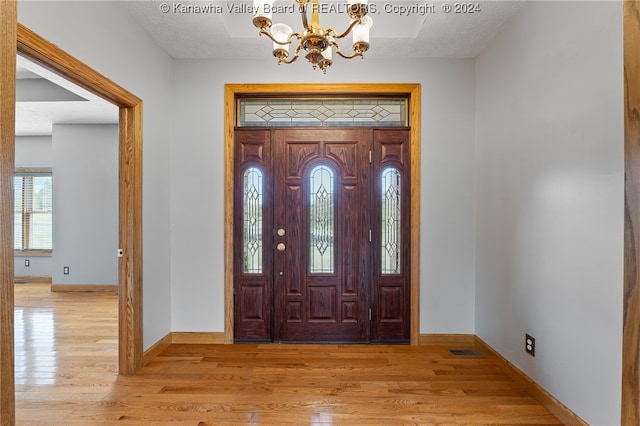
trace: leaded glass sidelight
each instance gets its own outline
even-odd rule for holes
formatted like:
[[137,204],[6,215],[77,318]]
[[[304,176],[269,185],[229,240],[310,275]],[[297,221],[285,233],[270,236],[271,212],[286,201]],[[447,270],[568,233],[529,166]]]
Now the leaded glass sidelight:
[[259,168],[252,167],[247,169],[244,174],[243,181],[243,272],[250,274],[261,274],[263,270],[263,173]]
[[334,211],[335,207],[334,198],[334,173],[332,169],[325,165],[315,167],[311,170],[309,176],[310,198],[310,257],[309,262],[310,268],[310,273],[334,273]]
[[381,245],[381,274],[401,274],[401,175],[399,170],[392,167],[383,169],[381,176],[381,234],[382,238]]

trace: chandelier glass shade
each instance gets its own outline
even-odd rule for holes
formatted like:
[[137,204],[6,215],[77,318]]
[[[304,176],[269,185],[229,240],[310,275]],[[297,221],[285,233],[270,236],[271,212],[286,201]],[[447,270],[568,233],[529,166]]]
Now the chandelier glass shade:
[[[319,13],[320,7],[317,0],[294,0],[298,5],[298,9],[301,15],[303,30],[295,33],[292,28],[284,23],[272,23],[273,6],[274,0],[254,0],[254,14],[253,24],[260,30],[259,35],[265,35],[273,41],[273,55],[278,59],[278,63],[290,64],[297,60],[300,54],[304,53],[306,58],[312,65],[314,69],[319,68],[325,73],[327,69],[332,63],[334,48],[336,54],[345,59],[360,57],[369,49],[369,32],[374,21],[367,15],[368,7],[367,0],[348,0],[346,11],[350,18],[350,22],[345,31],[341,33],[332,28],[325,29],[319,25]],[[344,38],[351,33],[353,38],[352,51],[345,55],[337,41]],[[290,49],[295,40],[299,42],[292,55]],[[307,14],[309,5],[311,9],[311,21],[309,21]]]

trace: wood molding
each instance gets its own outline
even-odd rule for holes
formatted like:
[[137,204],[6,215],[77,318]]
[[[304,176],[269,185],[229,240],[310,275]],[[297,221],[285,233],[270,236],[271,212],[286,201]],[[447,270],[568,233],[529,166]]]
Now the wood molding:
[[27,283],[32,283],[51,284],[53,279],[49,276],[14,276],[14,281],[23,281]]
[[141,100],[123,88],[104,76],[98,73],[63,50],[59,48],[21,24],[18,24],[17,42],[18,46],[18,51],[54,71],[63,77],[91,92],[120,107],[128,108],[141,104]]
[[226,343],[233,343],[233,196],[234,152],[235,100],[237,95],[297,95],[334,94],[348,96],[385,94],[408,95],[409,99],[411,134],[411,259],[411,344],[415,345],[419,344],[420,292],[420,184],[421,88],[419,84],[402,83],[398,84],[372,83],[330,84],[226,84],[224,90],[224,131],[225,139],[224,182],[225,186],[224,201],[224,300],[225,314],[224,339]]
[[225,332],[171,332],[157,342],[144,352],[143,360],[143,365],[146,365],[158,356],[172,344],[225,344]]
[[135,374],[143,367],[142,287],[143,278],[142,191],[142,102],[132,107],[120,107],[119,154],[119,247],[124,253],[119,259],[119,374]]
[[119,289],[119,285],[73,285],[55,284],[51,284],[51,292],[97,292],[104,293],[117,294]]
[[233,343],[234,335],[234,299],[233,294],[234,290],[233,283],[234,278],[233,251],[234,183],[234,151],[235,105],[235,97],[238,92],[235,86],[225,85],[224,92],[224,127],[224,194],[224,287],[224,341],[227,343]]
[[624,107],[625,133],[624,153],[625,151],[625,179],[624,274],[623,325],[622,394],[621,423],[625,425],[640,425],[640,347],[638,343],[640,339],[640,76],[640,3],[636,1],[624,1],[624,59],[625,103]]
[[[120,247],[124,254],[119,260],[119,374],[134,374],[143,366],[142,334],[142,101],[137,97],[61,49],[22,25],[17,24],[16,42],[18,52],[40,63],[74,83],[111,102],[120,108],[119,136],[119,222]],[[15,78],[11,85],[15,86]]]
[[16,53],[17,5],[15,0],[0,1],[0,425],[15,425],[15,388],[14,365],[14,305],[13,208],[14,204],[13,181],[15,162],[15,105]]
[[171,332],[171,342],[177,344],[223,344],[227,343],[223,332]]
[[144,352],[143,359],[143,366],[145,366],[158,356],[171,345],[172,341],[172,337],[171,333],[167,334],[167,335],[157,342]]
[[587,426],[588,424],[542,387],[525,374],[481,339],[475,336],[475,345],[479,350],[487,352],[496,358],[501,369],[515,381],[524,387],[527,393],[530,395],[555,416],[565,424],[570,425],[582,425]]
[[475,335],[471,334],[419,334],[418,344],[422,346],[435,345],[444,345],[467,346],[474,346],[475,342]]
[[410,237],[411,275],[411,343],[415,345],[419,343],[420,329],[420,213],[421,156],[421,86],[416,84],[411,87],[409,94],[409,105],[411,133],[410,155],[411,193],[411,235]]

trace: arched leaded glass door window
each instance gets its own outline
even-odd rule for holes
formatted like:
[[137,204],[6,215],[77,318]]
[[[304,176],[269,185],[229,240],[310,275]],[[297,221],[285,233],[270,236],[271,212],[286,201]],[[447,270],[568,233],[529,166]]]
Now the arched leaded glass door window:
[[311,274],[334,274],[334,249],[335,237],[334,233],[335,203],[334,197],[335,173],[328,165],[320,165],[311,169],[309,173],[309,194],[310,210],[309,221],[310,249],[309,270]]
[[401,262],[402,234],[401,229],[402,222],[401,175],[400,171],[394,167],[388,167],[381,170],[381,197],[380,201],[381,205],[381,274],[401,274]]
[[263,213],[264,179],[263,173],[259,168],[251,167],[244,172],[243,183],[243,272],[247,274],[261,274],[263,271]]

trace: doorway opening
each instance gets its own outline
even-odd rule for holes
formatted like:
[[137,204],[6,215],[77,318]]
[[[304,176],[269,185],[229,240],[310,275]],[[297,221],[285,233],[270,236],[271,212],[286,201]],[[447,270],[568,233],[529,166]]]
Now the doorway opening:
[[47,68],[86,90],[110,102],[119,108],[119,146],[118,150],[119,192],[119,248],[123,255],[119,257],[118,274],[118,315],[119,331],[118,335],[119,373],[124,375],[136,373],[143,366],[142,333],[142,142],[142,100],[22,25],[17,25],[17,53]]

